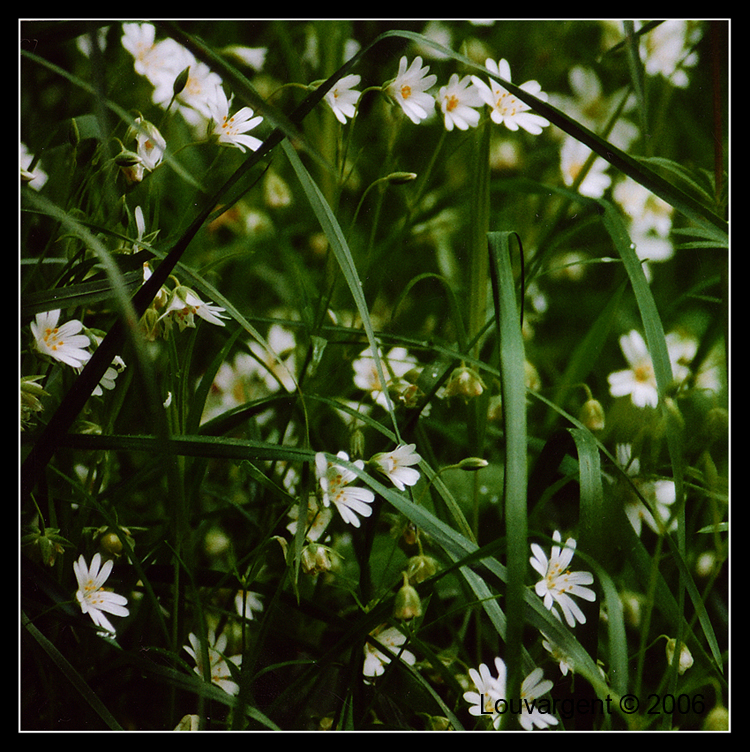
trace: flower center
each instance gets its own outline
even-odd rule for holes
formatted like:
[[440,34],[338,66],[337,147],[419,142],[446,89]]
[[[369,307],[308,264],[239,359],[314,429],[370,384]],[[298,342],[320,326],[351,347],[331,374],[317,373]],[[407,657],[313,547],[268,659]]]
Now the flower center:
[[45,330],[44,337],[44,341],[47,346],[52,350],[56,350],[60,347],[64,347],[64,341],[60,340],[57,328],[51,329],[49,328]]
[[408,99],[411,95],[411,88],[410,86],[405,84],[406,85],[402,85],[400,92],[403,99]]
[[653,374],[653,367],[649,364],[643,364],[636,367],[633,371],[637,382],[646,383],[651,381]]
[[451,95],[447,100],[446,108],[448,112],[450,112],[457,108],[459,104],[459,100],[455,95]]

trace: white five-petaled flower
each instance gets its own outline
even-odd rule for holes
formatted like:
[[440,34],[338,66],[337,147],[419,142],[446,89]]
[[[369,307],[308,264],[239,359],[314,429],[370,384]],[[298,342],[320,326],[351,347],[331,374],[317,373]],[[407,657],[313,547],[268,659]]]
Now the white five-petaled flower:
[[[394,627],[383,628],[379,627],[372,634],[376,641],[400,660],[410,665],[414,665],[416,658],[414,654],[402,648],[407,638],[401,631]],[[364,648],[364,656],[363,673],[366,681],[383,674],[385,670],[385,665],[390,663],[391,657],[372,644],[366,641]]]
[[[352,470],[334,462],[329,461],[321,451],[315,454],[316,472],[322,494],[322,502],[325,507],[335,506],[344,521],[356,527],[360,527],[360,516],[369,517],[372,513],[371,505],[374,500],[374,494],[370,489],[349,485],[357,476]],[[337,458],[349,462],[349,455],[342,451],[337,454]],[[363,460],[358,460],[352,464],[359,469],[364,469],[364,464]]]
[[226,309],[215,305],[203,302],[193,290],[183,286],[179,286],[174,290],[164,313],[160,316],[159,321],[164,319],[176,321],[181,331],[188,327],[195,327],[194,315],[198,316],[209,323],[219,326],[225,326],[221,319],[227,317],[221,315]]
[[621,336],[619,341],[621,349],[629,365],[628,369],[617,371],[609,374],[608,379],[610,387],[610,394],[614,397],[630,396],[633,403],[636,407],[656,407],[658,403],[658,389],[652,360],[642,335],[637,330],[633,330],[627,334]]
[[378,372],[377,365],[370,348],[365,349],[353,363],[355,386],[370,393],[371,398],[378,404],[387,409],[388,403],[386,392],[389,388],[399,386],[403,377],[417,365],[416,359],[403,347],[393,347],[385,357],[378,351],[381,366],[386,382],[385,387],[381,382]]
[[[567,137],[563,143],[560,154],[560,163],[562,175],[566,186],[571,186],[578,178],[583,167],[592,154],[591,150],[584,144],[572,137]],[[611,183],[611,177],[605,173],[609,167],[609,163],[601,157],[595,157],[589,170],[577,188],[581,195],[599,199]]]
[[[213,630],[209,630],[207,637],[207,649],[209,661],[209,669],[211,682],[219,687],[232,696],[236,696],[239,691],[239,685],[233,680],[229,664],[230,663],[239,668],[243,659],[241,655],[228,657],[224,656],[228,640],[227,636],[224,632],[216,639]],[[199,676],[204,677],[203,660],[203,652],[199,638],[193,632],[188,635],[189,644],[184,646],[185,651],[192,657],[196,664],[194,670]]]
[[411,466],[420,463],[421,457],[415,450],[415,443],[406,445],[399,445],[394,451],[375,454],[371,460],[372,465],[380,472],[384,474],[399,490],[404,491],[406,486],[413,486],[419,481],[420,475],[419,471]]
[[[481,664],[478,670],[469,669],[469,675],[477,691],[466,691],[463,696],[470,706],[469,713],[476,716],[491,716],[494,729],[499,728],[503,718],[508,713],[509,703],[506,691],[507,670],[504,661],[497,656],[494,660],[497,676],[493,676],[487,664]],[[535,668],[523,681],[521,690],[519,722],[524,729],[531,730],[535,727],[542,729],[558,723],[557,718],[537,705],[537,701],[552,688],[553,682],[543,679],[543,672],[541,668]]]
[[222,86],[217,84],[215,95],[206,102],[214,124],[214,135],[218,137],[219,142],[239,149],[243,152],[248,148],[253,151],[257,150],[262,143],[260,139],[246,134],[262,122],[262,116],[255,116],[253,110],[249,107],[242,107],[234,115],[229,114],[231,102],[227,97]]
[[112,571],[114,561],[108,560],[102,565],[101,555],[97,552],[92,559],[90,568],[82,554],[73,565],[78,585],[76,597],[83,613],[88,613],[91,618],[100,629],[110,634],[115,634],[115,629],[103,612],[119,616],[128,616],[130,611],[126,608],[127,598],[116,593],[104,590],[103,586]]
[[476,108],[481,107],[484,101],[473,84],[470,76],[466,76],[461,79],[454,72],[451,76],[447,85],[440,88],[438,94],[438,102],[443,113],[445,126],[448,131],[452,131],[454,126],[462,131],[477,125],[480,119],[480,114]]
[[85,334],[80,334],[84,325],[78,320],[71,320],[59,326],[60,309],[36,314],[35,320],[30,325],[36,349],[41,354],[76,368],[82,367],[91,357],[91,352],[85,349],[91,344],[89,337]]
[[[639,497],[634,494],[625,502],[624,510],[637,536],[641,535],[643,521],[658,535],[662,535],[671,516],[671,510],[676,500],[676,487],[673,480],[667,479],[646,480],[640,476],[640,458],[632,456],[632,448],[630,444],[616,444],[616,454],[618,463],[632,480],[642,495],[650,504],[650,509]],[[675,517],[668,528],[670,532],[676,529],[678,523]],[[652,509],[656,511],[657,518],[652,513]]]
[[356,112],[356,104],[360,95],[358,91],[353,88],[360,83],[361,77],[355,74],[351,74],[345,76],[338,80],[326,94],[324,98],[331,108],[338,121],[342,124],[346,123],[347,118],[353,118]]
[[[503,124],[512,131],[517,131],[519,127],[534,135],[540,134],[543,128],[550,124],[547,119],[533,113],[530,107],[512,94],[494,79],[490,79],[489,85],[477,76],[472,76],[471,79],[479,91],[480,96],[491,109],[491,119],[498,124]],[[493,74],[506,81],[511,82],[510,66],[506,60],[501,60],[497,63],[491,59],[487,59],[484,66]],[[535,81],[528,81],[518,87],[544,102],[548,99],[546,93],[542,92],[540,84]]]
[[407,59],[404,55],[400,60],[398,73],[394,81],[388,87],[388,91],[412,122],[418,124],[433,112],[435,101],[426,91],[436,83],[437,75],[429,74],[429,66],[422,66],[422,58],[417,56],[407,68]]
[[555,604],[560,607],[567,623],[572,628],[577,622],[582,624],[586,622],[586,617],[571,596],[579,597],[592,603],[596,598],[595,592],[585,586],[593,583],[594,579],[590,572],[570,572],[569,566],[575,552],[576,541],[570,537],[562,548],[560,531],[555,531],[552,538],[555,542],[549,560],[539,544],[531,543],[531,550],[534,555],[530,558],[531,566],[543,577],[535,586],[536,593],[544,600],[544,606],[558,616]]

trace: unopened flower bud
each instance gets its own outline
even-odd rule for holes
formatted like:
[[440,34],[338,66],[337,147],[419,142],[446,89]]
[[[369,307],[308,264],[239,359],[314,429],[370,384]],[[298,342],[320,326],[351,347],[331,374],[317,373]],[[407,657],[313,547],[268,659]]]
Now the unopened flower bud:
[[76,149],[80,142],[80,134],[77,123],[76,119],[72,118],[69,125],[68,132],[68,138],[69,142],[74,149]]
[[422,610],[420,598],[415,588],[409,583],[409,579],[405,571],[403,574],[403,584],[396,596],[394,607],[394,616],[399,619],[408,620],[422,615]]
[[488,461],[482,458],[476,457],[470,457],[462,460],[458,463],[457,467],[462,470],[475,472],[489,465]]
[[727,436],[729,421],[728,411],[724,408],[718,407],[714,407],[707,412],[704,418],[703,431],[709,445],[718,439],[723,438]]
[[183,91],[189,79],[190,65],[181,71],[175,79],[173,86],[173,96],[176,97]]
[[143,160],[134,152],[128,150],[124,150],[114,158],[115,164],[119,167],[129,184],[139,183],[143,180],[144,170]]
[[459,396],[466,398],[477,397],[483,393],[485,386],[479,374],[472,368],[466,366],[462,366],[457,368],[453,371],[445,389],[445,393],[446,397]]
[[580,422],[592,432],[598,432],[603,430],[605,426],[605,415],[603,407],[598,400],[591,398],[585,402],[580,411],[579,416]]
[[412,172],[399,172],[397,171],[387,176],[388,181],[395,184],[404,184],[412,181],[417,178],[417,174]]
[[315,575],[327,572],[331,570],[333,566],[333,558],[331,549],[323,545],[316,543],[312,543],[302,549],[300,562],[303,570],[306,574]]
[[125,528],[120,528],[119,532],[109,527],[102,527],[97,532],[97,542],[100,550],[106,558],[116,558],[122,555],[123,546],[121,534],[130,537],[130,532]]
[[707,715],[701,728],[706,731],[729,731],[729,713],[727,708],[720,704],[714,707]]
[[[681,646],[678,669],[678,673],[681,675],[692,666],[694,661],[692,655],[684,642]],[[676,645],[676,639],[673,638],[668,640],[666,647],[666,655],[669,666],[673,662]]]
[[422,554],[411,557],[408,561],[405,573],[408,577],[409,581],[413,583],[421,583],[436,573],[438,568],[438,562],[433,558]]

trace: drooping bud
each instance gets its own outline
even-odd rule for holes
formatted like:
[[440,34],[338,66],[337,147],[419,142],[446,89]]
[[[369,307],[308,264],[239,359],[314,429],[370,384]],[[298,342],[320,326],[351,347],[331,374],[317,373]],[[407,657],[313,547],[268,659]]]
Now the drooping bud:
[[599,432],[603,430],[605,426],[605,417],[604,408],[598,400],[591,398],[586,401],[580,410],[579,417],[580,422],[592,432]]
[[408,561],[405,573],[410,582],[418,584],[424,581],[436,573],[438,568],[438,563],[434,558],[422,554],[411,557]]
[[394,615],[396,619],[409,620],[422,615],[422,610],[421,601],[415,588],[409,583],[409,579],[405,571],[403,574],[403,584],[396,596],[394,607]]
[[302,569],[306,574],[315,575],[327,572],[332,569],[334,562],[334,552],[326,546],[316,543],[311,543],[303,548],[300,561]]
[[[694,660],[687,646],[683,643],[681,646],[678,668],[678,673],[681,675],[693,665]],[[668,640],[666,647],[666,655],[669,666],[673,662],[676,646],[676,639],[673,638]]]
[[485,386],[479,374],[472,368],[465,366],[460,366],[453,371],[445,388],[445,397],[461,396],[466,399],[479,396],[483,393]]
[[144,172],[144,167],[142,159],[134,152],[124,149],[114,159],[116,165],[119,167],[129,184],[139,183],[143,180]]

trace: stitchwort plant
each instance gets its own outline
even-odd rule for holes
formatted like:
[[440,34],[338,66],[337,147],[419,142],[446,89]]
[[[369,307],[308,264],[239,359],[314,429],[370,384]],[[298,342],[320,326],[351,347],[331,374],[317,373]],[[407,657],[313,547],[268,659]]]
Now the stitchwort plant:
[[534,733],[727,729],[733,708],[728,686],[729,427],[728,352],[728,22],[705,20],[52,20],[20,22],[20,313],[20,727],[26,731],[474,731]]

